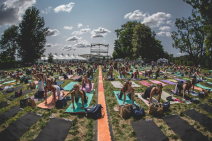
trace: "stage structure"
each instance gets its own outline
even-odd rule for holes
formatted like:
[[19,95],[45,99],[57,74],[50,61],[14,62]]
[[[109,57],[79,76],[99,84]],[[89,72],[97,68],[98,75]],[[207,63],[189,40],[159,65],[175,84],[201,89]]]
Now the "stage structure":
[[109,55],[108,57],[109,48],[109,44],[91,44],[90,51],[90,56],[91,58],[91,54],[97,54],[99,59],[105,57],[106,60],[106,56],[108,60]]

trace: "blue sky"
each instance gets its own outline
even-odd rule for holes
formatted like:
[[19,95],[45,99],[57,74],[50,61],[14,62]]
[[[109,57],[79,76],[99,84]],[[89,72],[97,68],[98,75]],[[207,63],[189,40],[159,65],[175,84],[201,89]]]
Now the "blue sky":
[[180,56],[179,50],[174,49],[172,46],[173,41],[170,35],[170,31],[176,31],[175,22],[176,18],[186,17],[191,16],[192,8],[191,6],[181,0],[109,0],[105,1],[101,0],[51,0],[0,0],[1,7],[0,8],[0,35],[12,24],[19,24],[24,11],[30,6],[34,6],[40,10],[40,16],[44,17],[46,27],[49,27],[49,34],[47,37],[46,49],[45,56],[49,53],[65,54],[85,54],[90,53],[90,43],[98,43],[109,44],[109,54],[112,54],[114,46],[114,42],[117,38],[114,30],[121,28],[121,25],[126,23],[128,21],[136,20],[151,27],[152,30],[156,32],[156,38],[161,40],[165,51],[176,56]]

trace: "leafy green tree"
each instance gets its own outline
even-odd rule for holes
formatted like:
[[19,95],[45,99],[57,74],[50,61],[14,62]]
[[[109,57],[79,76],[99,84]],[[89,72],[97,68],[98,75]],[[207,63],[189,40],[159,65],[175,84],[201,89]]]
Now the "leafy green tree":
[[12,26],[5,30],[1,37],[0,44],[1,49],[5,51],[6,54],[8,54],[9,58],[11,61],[14,60],[15,60],[15,56],[16,50],[18,46],[17,43],[18,31],[18,27],[14,25],[12,25]]
[[197,9],[200,14],[201,14],[201,18],[204,19],[204,23],[203,30],[205,34],[207,34],[206,38],[205,39],[206,48],[207,54],[208,55],[212,56],[212,15],[211,17],[212,9],[212,1],[210,0],[184,0],[185,2],[189,4],[195,9]]
[[49,53],[48,56],[48,63],[50,63],[50,67],[52,62],[53,64],[54,59],[53,61],[53,57],[52,53]]
[[199,64],[200,59],[203,55],[206,50],[204,42],[205,36],[204,32],[203,31],[203,21],[201,21],[197,16],[196,18],[193,14],[193,20],[191,17],[185,18],[177,18],[175,24],[178,29],[176,33],[176,31],[173,31],[171,36],[174,41],[174,43],[172,44],[174,48],[179,49],[181,53],[185,53],[189,55],[190,59],[191,60],[193,61],[195,65]]
[[39,16],[39,10],[34,7],[29,7],[31,8],[28,8],[23,16],[23,19],[19,25],[20,31],[20,33],[18,37],[18,46],[19,44],[18,50],[18,54],[20,58],[21,58],[23,62],[33,62],[37,59],[45,52],[46,36],[48,33],[48,28],[44,28],[45,25],[44,18]]
[[120,27],[122,28],[120,29],[115,30],[116,34],[118,39],[116,41],[115,39],[114,48],[113,57],[114,59],[118,58],[122,58],[129,57],[131,60],[133,57],[133,52],[132,48],[133,48],[132,42],[132,38],[134,31],[134,27],[139,23],[136,21],[130,21]]
[[152,28],[150,28],[144,24],[139,23],[135,26],[134,31],[134,33],[132,38],[133,50],[133,58],[139,58],[141,55],[143,59],[144,58],[154,60],[156,60],[162,57],[164,57],[164,52],[162,44],[161,46],[161,41],[155,39],[155,32],[150,29]]

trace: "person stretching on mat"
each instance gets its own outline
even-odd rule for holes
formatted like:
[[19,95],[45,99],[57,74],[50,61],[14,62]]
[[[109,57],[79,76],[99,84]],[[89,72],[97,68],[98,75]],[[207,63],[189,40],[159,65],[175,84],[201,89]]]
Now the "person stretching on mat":
[[89,88],[91,92],[92,86],[91,80],[87,77],[89,76],[85,75],[84,74],[84,78],[82,80],[82,88],[81,89],[85,88],[87,84],[88,86],[89,84]]
[[132,104],[134,104],[134,88],[132,86],[132,82],[131,81],[127,81],[123,87],[120,92],[120,94],[117,93],[118,98],[121,100],[122,98],[123,93],[124,95],[123,104],[125,104],[126,96],[127,94],[128,96],[132,101]]
[[74,85],[73,89],[75,90],[71,91],[71,95],[73,106],[70,108],[75,108],[74,104],[74,100],[75,98],[75,102],[78,103],[79,98],[81,98],[82,104],[81,110],[82,109],[84,109],[84,103],[87,103],[87,99],[88,99],[85,93],[85,91],[84,93],[81,89],[80,91],[80,86],[78,84],[74,84]]
[[46,86],[44,87],[45,93],[44,91],[45,99],[45,104],[47,104],[47,90],[51,91],[52,92],[53,100],[52,105],[55,105],[56,100],[56,96],[59,98],[57,99],[62,99],[60,98],[64,97],[65,94],[64,93],[60,94],[60,87],[57,85],[52,85],[51,79],[49,78],[47,78],[46,82]]
[[155,78],[156,80],[158,76],[159,78],[159,75],[160,69],[158,68],[155,73]]
[[150,69],[149,71],[145,71],[145,77],[148,76],[149,78],[152,73],[152,70]]
[[190,96],[190,91],[192,84],[191,86],[191,81],[188,80],[184,85],[183,82],[178,82],[175,87],[175,91],[173,90],[170,91],[174,93],[174,94],[178,94],[178,92],[180,96],[181,94],[181,90],[183,90],[183,101],[185,101],[184,97],[186,89],[187,91],[188,89],[188,93]]
[[194,76],[191,82],[192,88],[193,86],[193,90],[194,92],[194,87],[196,83],[196,76]]
[[34,76],[38,82],[38,90],[35,94],[35,97],[43,97],[44,95],[44,83],[46,76],[44,74],[40,73],[41,74],[35,74]]
[[142,95],[142,98],[146,99],[149,98],[149,103],[151,103],[153,95],[156,94],[158,94],[158,103],[160,103],[161,96],[162,92],[162,88],[163,88],[161,83],[160,83],[156,85],[158,86],[156,87],[148,87],[145,91],[144,93],[140,93],[141,97]]
[[137,69],[136,72],[132,72],[132,74],[131,78],[138,79],[139,79],[139,73]]

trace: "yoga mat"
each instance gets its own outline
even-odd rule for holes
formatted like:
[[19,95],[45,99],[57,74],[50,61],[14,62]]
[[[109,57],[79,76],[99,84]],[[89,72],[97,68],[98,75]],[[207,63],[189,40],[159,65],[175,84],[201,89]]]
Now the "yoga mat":
[[[184,96],[185,100],[190,100],[193,99],[185,94]],[[173,94],[182,98],[183,96],[183,92],[181,90],[181,95],[177,94]],[[171,90],[172,89],[164,89],[167,91],[171,93],[172,93]]]
[[[90,92],[89,84],[86,84],[85,88],[83,88],[83,91],[88,92]],[[93,89],[94,83],[90,84],[92,85],[91,92]]]
[[121,78],[119,74],[118,79],[122,79],[125,78],[127,77],[122,76],[122,78]]
[[[139,99],[141,99],[148,107],[149,105],[149,98],[145,99],[139,94],[141,93],[135,93],[135,95],[137,95]],[[151,103],[155,102],[158,103],[158,102],[153,96],[151,102]]]
[[212,107],[207,104],[203,103],[204,104],[200,104],[199,107],[200,107],[206,111],[210,113],[212,113]]
[[[82,104],[81,98],[80,98],[77,104],[74,99],[74,104],[75,108],[71,108],[73,105],[73,103],[67,108],[65,112],[74,113],[85,113],[85,111],[86,110],[82,109],[81,110]],[[86,94],[87,98],[88,96],[87,103],[84,103],[84,108],[90,107],[89,106],[93,96],[93,94],[87,93]]]
[[205,137],[202,133],[198,131],[191,125],[186,121],[181,118],[177,115],[169,115],[164,117],[163,118],[163,119],[174,132],[180,137],[182,141],[208,141],[207,137]]
[[116,88],[121,88],[119,89],[123,88],[123,84],[119,81],[111,81],[112,85]]
[[212,84],[206,83],[203,84],[210,87],[212,87]]
[[173,79],[166,79],[169,81],[173,81],[172,82],[176,83],[179,82]]
[[[36,90],[26,89],[28,90],[26,90],[22,92],[22,96],[30,93]],[[19,97],[15,97],[15,94],[7,98],[8,100],[12,101],[16,99],[16,98],[20,98]]]
[[15,106],[10,109],[1,114],[0,115],[0,126],[2,124],[11,117],[15,116],[20,110],[21,112],[21,109],[19,107]]
[[143,85],[149,87],[151,84],[152,86],[152,84],[146,81],[138,81]]
[[[116,97],[119,104],[120,105],[124,104],[123,103],[124,95],[123,93],[121,100],[118,98],[117,93],[120,94],[120,91],[113,91]],[[132,100],[126,95],[125,104],[132,104]],[[137,105],[136,101],[135,103],[135,98],[134,100],[134,104],[135,104],[140,107],[141,106]]]
[[19,139],[34,123],[38,121],[41,117],[34,113],[28,112],[27,114],[21,117],[12,123],[5,129],[0,133],[0,137],[1,141],[15,141]]
[[52,119],[46,124],[46,125],[43,130],[42,130],[34,141],[63,141],[65,140],[70,129],[72,125],[72,121],[67,121],[63,119],[59,119],[56,118]]
[[168,80],[160,80],[171,85],[175,85],[177,84]]
[[207,87],[203,86],[199,83],[197,83],[196,86],[204,89],[212,89],[212,88]]
[[211,133],[212,131],[212,119],[201,113],[200,113],[193,109],[191,109],[184,112],[184,113],[194,120],[198,122],[205,127],[207,127],[207,128]]
[[[14,88],[15,87],[11,88],[15,90],[12,92],[16,92],[14,91],[24,88],[24,86],[21,86]],[[5,92],[3,92],[4,95],[8,94],[6,90]],[[9,93],[11,93],[10,91]]]
[[185,83],[186,81],[182,79],[175,78],[175,80],[182,81]]
[[[164,91],[162,91],[161,98],[162,99],[167,102],[168,102],[166,98],[170,96],[171,96],[171,95]],[[174,104],[179,103],[178,101],[170,101],[170,104]],[[171,99],[175,99],[175,97],[174,97]]]
[[157,84],[161,83],[163,85],[161,86],[165,86],[167,85],[159,81],[155,80],[150,80],[151,82]]
[[57,85],[60,85],[64,83],[66,81],[57,81]]
[[140,75],[144,74],[140,72],[139,72]]
[[71,82],[65,86],[64,89],[64,90],[69,91],[73,88],[74,84],[78,84],[80,82]]
[[9,105],[9,103],[5,101],[4,101],[0,103],[0,108],[1,108],[5,107]]
[[76,75],[76,76],[70,79],[75,80],[76,80],[82,76],[80,76]]
[[191,82],[191,79],[185,78],[182,79],[186,80],[190,80]]
[[74,75],[67,75],[68,79],[72,77]]
[[131,80],[132,84],[132,87],[141,87],[139,85],[132,81]]
[[[190,93],[192,96],[197,96],[200,95],[196,92],[191,90]],[[188,93],[187,89],[185,92]]]
[[[55,105],[56,104],[52,104],[53,100],[53,96],[52,95],[48,98],[47,99],[47,104],[45,104],[45,101],[41,103],[38,105],[36,106],[44,109],[52,109]],[[69,92],[64,92],[65,96],[64,94],[64,98],[68,93]],[[56,97],[56,101],[58,99],[57,95]],[[62,92],[61,90],[60,92]]]
[[137,140],[140,141],[169,141],[168,137],[165,136],[161,130],[155,123],[153,120],[148,120],[150,121],[144,120],[140,121],[137,121],[131,122],[131,124],[133,128],[136,133]]

